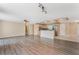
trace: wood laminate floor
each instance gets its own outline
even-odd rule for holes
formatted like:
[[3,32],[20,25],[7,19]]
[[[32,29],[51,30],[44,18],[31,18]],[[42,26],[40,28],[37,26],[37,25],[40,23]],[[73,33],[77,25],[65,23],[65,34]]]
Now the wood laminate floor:
[[[37,36],[25,36],[27,37],[23,36],[17,36],[19,37],[14,37],[8,38],[0,39],[0,55],[69,55],[76,54],[74,55],[79,54],[79,48],[71,47],[69,46],[73,46],[74,43],[69,44],[69,43],[70,42],[66,41],[55,39],[51,39],[41,38]],[[62,44],[58,43],[56,42],[62,42]],[[66,44],[67,42],[68,42],[67,47]]]

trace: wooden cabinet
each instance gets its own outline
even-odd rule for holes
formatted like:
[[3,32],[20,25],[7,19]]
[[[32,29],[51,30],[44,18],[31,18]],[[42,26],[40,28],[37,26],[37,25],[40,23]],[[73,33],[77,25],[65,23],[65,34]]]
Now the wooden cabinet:
[[79,21],[75,20],[63,20],[59,19],[57,20],[61,23],[56,22],[57,26],[56,24],[57,28],[57,30],[56,28],[58,35],[59,36],[63,35],[66,36],[78,36],[79,34],[78,35],[79,31],[78,28],[79,26],[78,25]]
[[33,30],[33,35],[40,35],[39,28],[39,24],[33,24],[33,28],[34,32]]
[[32,35],[33,33],[33,28],[32,23],[31,25],[29,21],[25,21],[25,35]]
[[66,35],[69,36],[77,36],[77,26],[78,28],[77,24],[78,26],[77,22],[68,22],[66,25]]

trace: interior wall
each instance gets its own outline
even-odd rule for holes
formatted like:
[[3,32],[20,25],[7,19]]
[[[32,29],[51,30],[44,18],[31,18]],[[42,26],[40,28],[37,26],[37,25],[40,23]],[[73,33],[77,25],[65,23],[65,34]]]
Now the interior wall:
[[0,21],[0,38],[7,37],[15,36],[19,36],[24,35],[24,23],[13,22],[9,21]]

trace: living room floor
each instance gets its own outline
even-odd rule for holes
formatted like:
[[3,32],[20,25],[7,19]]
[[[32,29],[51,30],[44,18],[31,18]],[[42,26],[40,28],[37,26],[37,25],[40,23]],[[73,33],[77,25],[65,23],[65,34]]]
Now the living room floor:
[[79,54],[79,49],[74,47],[75,48],[69,46],[74,44],[75,43],[67,44],[67,47],[65,44],[61,44],[58,42],[66,43],[69,41],[65,41],[57,39],[53,39],[41,38],[39,36],[35,36],[29,35],[31,36],[20,36],[5,38],[1,38],[0,41],[0,55],[66,55]]

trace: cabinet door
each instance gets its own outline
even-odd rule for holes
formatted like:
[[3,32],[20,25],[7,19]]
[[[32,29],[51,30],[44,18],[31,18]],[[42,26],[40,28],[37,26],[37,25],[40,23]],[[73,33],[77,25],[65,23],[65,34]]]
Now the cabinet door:
[[79,22],[77,25],[77,34],[79,37]]
[[61,23],[60,26],[60,34],[58,35],[66,35],[66,31],[65,33],[66,28],[64,23]]
[[34,35],[39,35],[40,34],[39,29],[39,24],[34,24]]
[[74,23],[67,23],[66,26],[66,35],[69,36],[76,36],[77,34],[77,23],[73,22]]

